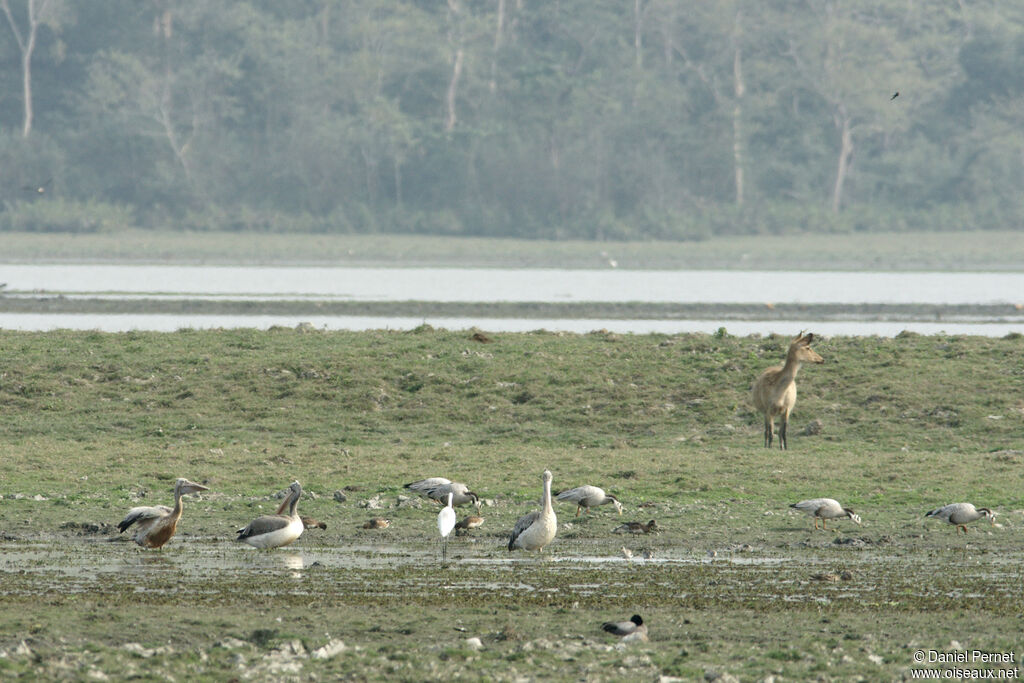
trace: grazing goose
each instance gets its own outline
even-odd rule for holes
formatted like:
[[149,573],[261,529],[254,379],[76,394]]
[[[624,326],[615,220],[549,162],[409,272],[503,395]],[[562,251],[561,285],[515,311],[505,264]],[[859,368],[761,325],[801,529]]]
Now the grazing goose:
[[542,552],[544,548],[554,539],[557,529],[557,518],[552,506],[551,492],[552,474],[549,470],[545,470],[542,475],[543,483],[543,505],[542,510],[530,513],[520,518],[515,525],[511,534],[508,546],[509,551],[519,548],[530,551]]
[[390,520],[382,518],[374,518],[369,520],[361,526],[365,529],[382,529],[390,527]]
[[838,501],[828,498],[819,498],[800,501],[789,506],[806,513],[814,518],[814,527],[818,530],[818,519],[822,520],[822,529],[827,530],[827,520],[848,517],[859,526],[862,522],[861,518],[851,509],[843,507]]
[[604,490],[595,486],[585,485],[557,493],[557,500],[561,502],[577,502],[576,516],[579,516],[581,509],[585,509],[589,514],[589,508],[611,503],[615,506],[617,511],[621,516],[623,508],[620,502],[614,496],[606,495]]
[[286,498],[287,508],[287,514],[265,515],[258,517],[238,532],[237,540],[258,548],[274,548],[288,545],[300,537],[304,529],[303,523],[297,512],[297,504],[303,490],[297,480],[290,485],[291,494]]
[[453,507],[453,493],[449,492],[447,498],[447,505],[439,513],[437,519],[437,523],[442,542],[442,563],[446,565],[446,555],[447,541],[448,537],[456,525],[456,514]]
[[648,641],[648,634],[647,627],[640,615],[636,614],[631,617],[629,621],[617,622],[604,622],[601,628],[605,631],[622,638],[623,642]]
[[966,524],[986,517],[993,525],[995,515],[988,507],[976,508],[972,503],[955,503],[946,505],[926,513],[926,517],[943,520],[958,527],[956,533],[961,529],[967,534]]
[[455,525],[456,533],[465,533],[472,529],[480,527],[484,522],[484,518],[479,516],[470,515],[465,517]]
[[464,484],[452,481],[442,477],[433,477],[407,484],[403,487],[423,495],[436,502],[443,503],[446,499],[448,493],[453,493],[453,506],[459,506],[471,503],[479,508],[480,504],[479,497]]
[[118,525],[118,530],[122,533],[134,524],[138,524],[132,539],[140,546],[151,548],[162,548],[176,532],[176,526],[182,514],[183,509],[181,499],[183,495],[208,490],[208,487],[192,482],[184,478],[178,478],[174,487],[174,508],[165,506],[135,507],[130,509],[125,517]]
[[625,523],[613,529],[613,533],[619,533],[648,534],[652,531],[657,529],[656,523],[654,519],[650,519],[646,524],[634,521]]

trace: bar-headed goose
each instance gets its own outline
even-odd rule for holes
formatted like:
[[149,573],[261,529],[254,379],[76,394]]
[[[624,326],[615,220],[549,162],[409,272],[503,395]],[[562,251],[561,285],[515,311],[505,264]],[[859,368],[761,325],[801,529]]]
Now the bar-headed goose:
[[520,518],[513,528],[508,545],[508,550],[521,549],[541,552],[555,537],[557,530],[557,519],[552,506],[551,492],[552,474],[549,470],[545,470],[542,475],[543,483],[543,505],[541,510],[530,513]]
[[446,501],[448,493],[453,493],[453,506],[459,506],[471,503],[479,508],[480,502],[477,494],[469,490],[468,486],[462,483],[455,482],[443,477],[433,477],[406,484],[404,488],[423,495],[432,500],[442,504]]
[[838,501],[830,498],[815,498],[801,501],[790,505],[790,507],[806,513],[814,518],[814,528],[818,529],[818,519],[822,520],[822,529],[827,530],[827,520],[847,517],[860,526],[863,521],[852,509],[843,507]]
[[207,487],[190,481],[184,478],[178,478],[174,487],[174,507],[161,506],[137,507],[131,508],[125,517],[118,525],[118,530],[122,533],[134,524],[137,525],[133,538],[138,545],[149,548],[160,548],[169,541],[176,531],[176,526],[182,515],[182,495],[208,490]]
[[615,496],[607,495],[602,488],[590,485],[585,485],[560,492],[555,499],[561,502],[575,502],[577,506],[576,516],[579,516],[581,508],[589,512],[589,508],[612,503],[620,516],[623,509],[622,505]]
[[943,520],[958,527],[956,533],[961,529],[967,534],[966,524],[986,517],[993,525],[995,514],[988,507],[976,508],[972,503],[954,503],[938,508],[926,513],[926,517]]
[[285,546],[293,542],[300,537],[304,529],[303,521],[297,513],[297,504],[302,492],[302,488],[298,481],[294,481],[289,488],[291,492],[287,498],[287,514],[265,515],[258,517],[238,532],[237,540],[258,548],[273,548]]

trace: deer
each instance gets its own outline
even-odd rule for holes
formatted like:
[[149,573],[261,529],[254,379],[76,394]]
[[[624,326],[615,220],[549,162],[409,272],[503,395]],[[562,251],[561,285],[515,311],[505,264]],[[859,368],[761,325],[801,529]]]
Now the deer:
[[762,372],[752,386],[752,400],[756,409],[764,415],[764,447],[772,448],[775,417],[781,417],[781,422],[778,432],[779,447],[783,450],[787,449],[787,428],[790,413],[795,405],[797,394],[795,380],[802,363],[824,364],[824,359],[809,346],[814,340],[814,333],[800,333],[790,344],[784,365],[771,367]]

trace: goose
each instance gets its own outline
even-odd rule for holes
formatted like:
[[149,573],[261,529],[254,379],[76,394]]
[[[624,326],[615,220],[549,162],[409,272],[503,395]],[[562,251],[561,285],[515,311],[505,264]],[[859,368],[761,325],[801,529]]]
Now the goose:
[[555,537],[557,530],[557,519],[552,505],[551,492],[552,474],[549,470],[545,470],[542,475],[543,485],[543,505],[542,510],[532,512],[520,518],[513,528],[508,544],[509,551],[519,548],[529,551],[543,552],[544,547],[548,545]]
[[286,500],[287,506],[287,514],[264,515],[256,518],[245,527],[239,530],[237,540],[258,548],[273,548],[285,546],[293,542],[300,537],[304,529],[303,523],[297,512],[297,504],[302,492],[302,488],[298,481],[293,481],[289,488],[291,492]]
[[443,477],[433,477],[407,484],[403,487],[414,492],[421,494],[434,501],[440,503],[444,502],[449,492],[453,493],[453,506],[459,506],[471,503],[479,508],[480,504],[479,497],[464,484],[452,481]]
[[484,522],[484,518],[479,516],[470,515],[465,517],[455,525],[456,533],[465,533],[472,529],[480,527]]
[[596,486],[585,485],[563,491],[556,495],[559,502],[577,502],[576,516],[579,516],[581,509],[585,509],[589,514],[589,508],[612,503],[620,516],[624,506],[613,496],[607,495],[604,490]]
[[617,533],[648,534],[652,531],[658,529],[654,519],[650,519],[646,524],[634,521],[625,523],[613,529],[613,533]]
[[[328,529],[326,523],[307,516],[300,516],[304,529],[318,528],[324,530]],[[287,493],[275,513],[277,515],[283,515],[290,502],[291,489],[285,489],[289,492]]]
[[853,509],[845,508],[836,500],[829,498],[818,498],[800,501],[789,506],[806,513],[814,518],[814,527],[818,530],[818,519],[822,519],[822,529],[827,530],[827,520],[848,517],[859,526],[862,522],[860,516],[854,513]]
[[447,504],[439,513],[437,519],[437,523],[442,542],[442,564],[446,564],[446,550],[448,537],[456,525],[456,514],[453,507],[453,493],[449,491],[447,495]]
[[972,503],[954,503],[927,512],[925,516],[942,520],[957,526],[957,534],[961,528],[967,534],[966,524],[986,517],[993,525],[995,514],[988,507],[976,508]]
[[123,533],[134,524],[137,524],[133,539],[140,546],[150,548],[162,548],[176,532],[176,526],[181,517],[183,509],[182,500],[183,495],[209,490],[208,487],[195,483],[184,478],[180,478],[175,481],[174,492],[174,508],[165,506],[135,507],[130,509],[125,517],[118,525],[119,532]]
[[640,615],[635,614],[628,621],[616,622],[604,622],[601,628],[605,631],[622,638],[623,642],[648,641],[648,634],[647,627]]

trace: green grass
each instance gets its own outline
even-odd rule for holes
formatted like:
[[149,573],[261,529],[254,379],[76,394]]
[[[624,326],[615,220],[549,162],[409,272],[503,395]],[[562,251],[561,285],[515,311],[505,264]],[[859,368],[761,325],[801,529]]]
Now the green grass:
[[[761,369],[781,361],[788,339],[699,335],[503,334],[483,345],[463,333],[422,328],[412,332],[183,331],[176,333],[0,332],[3,466],[0,477],[0,651],[0,675],[81,678],[93,668],[114,677],[274,680],[294,675],[409,680],[467,678],[620,679],[669,675],[700,679],[710,669],[748,678],[887,680],[904,675],[915,648],[947,650],[951,640],[990,652],[1013,648],[1024,604],[1020,587],[1024,517],[1024,346],[1023,339],[904,335],[894,339],[833,337],[814,344],[827,363],[802,369],[788,452],[762,449],[760,420],[747,403],[749,386]],[[559,535],[550,549],[557,561],[506,563],[505,535],[519,515],[535,508],[543,468],[554,471],[556,489],[593,482],[620,496],[628,508],[622,520],[608,507],[578,521],[561,505]],[[438,567],[433,507],[392,507],[405,482],[438,474],[467,482],[487,500],[485,526],[472,536],[452,541],[450,568]],[[309,492],[300,509],[328,523],[328,531],[307,532],[293,549],[258,553],[231,543],[232,530],[277,504],[270,495],[297,477]],[[104,541],[129,506],[169,502],[171,484],[181,475],[207,484],[211,492],[188,500],[179,535],[160,553]],[[812,532],[810,519],[789,513],[788,503],[814,496],[835,496],[864,517],[863,528],[840,522],[838,533]],[[997,509],[999,528],[976,523],[967,538],[922,517],[932,507],[964,499]],[[598,625],[637,612],[651,624],[652,642],[620,651]],[[664,530],[658,535],[624,538],[609,531],[621,521],[653,518]],[[618,556],[620,547],[651,548],[664,563],[594,561]],[[336,637],[350,648],[329,661],[306,654]],[[393,523],[382,532],[360,530],[361,521],[379,514]],[[823,583],[814,574],[849,570],[853,579]],[[122,648],[131,642],[170,650],[133,655]],[[359,505],[379,493],[390,507],[375,512]],[[287,657],[277,650],[298,639],[305,654]],[[296,552],[305,556],[305,570],[285,566]],[[464,645],[470,635],[485,643],[478,653]],[[803,434],[813,420],[821,420],[821,434]],[[34,655],[14,654],[23,639]],[[67,523],[101,526],[98,534]],[[229,636],[243,645],[218,646]]]
[[1024,266],[1024,231],[824,234],[806,235],[719,237],[697,242],[616,242],[550,241],[375,235],[294,235],[168,232],[131,230],[107,234],[62,235],[30,233],[3,233],[5,262],[76,262],[80,261],[174,263],[293,263],[347,265],[608,268],[611,259],[622,269],[672,269],[899,270],[1021,270]]

